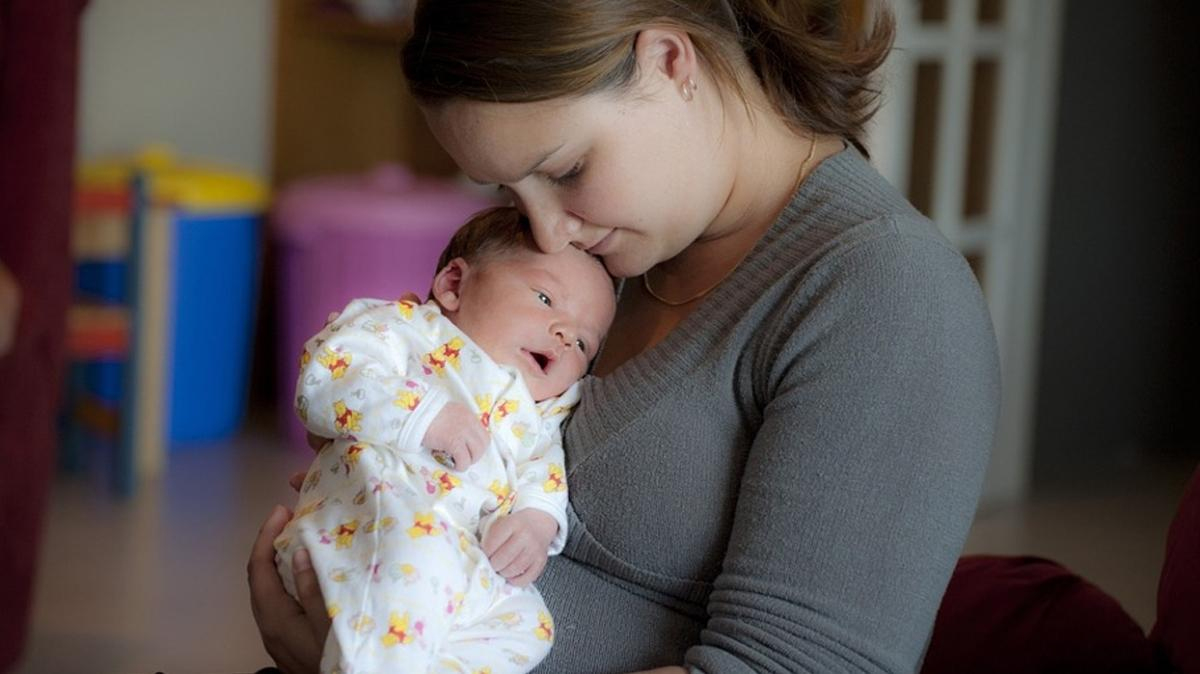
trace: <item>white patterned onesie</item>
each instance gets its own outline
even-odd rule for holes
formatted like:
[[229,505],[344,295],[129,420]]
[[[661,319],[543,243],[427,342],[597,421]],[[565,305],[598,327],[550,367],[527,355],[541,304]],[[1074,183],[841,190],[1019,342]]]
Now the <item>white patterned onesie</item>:
[[[308,549],[333,623],[320,661],[322,673],[415,672],[498,673],[530,671],[548,652],[553,640],[553,622],[536,588],[515,588],[493,570],[479,543],[492,522],[510,512],[534,507],[552,516],[560,525],[549,554],[560,553],[566,538],[566,495],[560,425],[578,398],[578,384],[557,398],[535,403],[516,369],[495,363],[431,303],[354,300],[305,346],[297,389],[297,411],[311,432],[336,439],[319,453],[304,481],[294,518],[275,542],[277,564],[288,591],[296,597],[290,557],[299,544]],[[433,418],[451,400],[477,410],[493,441],[482,458],[463,473],[446,469],[420,443]]]

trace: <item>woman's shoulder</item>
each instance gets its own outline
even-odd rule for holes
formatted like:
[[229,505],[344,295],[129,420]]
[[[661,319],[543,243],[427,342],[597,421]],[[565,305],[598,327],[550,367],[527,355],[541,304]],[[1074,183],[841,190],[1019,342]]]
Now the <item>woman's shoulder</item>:
[[822,163],[798,189],[771,231],[776,240],[766,250],[776,253],[789,250],[800,254],[817,252],[830,247],[839,248],[852,247],[863,240],[882,234],[900,234],[927,240],[931,243],[949,245],[933,223],[923,215],[852,146],[848,146]]
[[914,269],[927,273],[932,279],[969,273],[959,281],[973,282],[964,259],[935,225],[917,210],[851,146],[825,160],[802,185],[745,262],[744,285],[753,286],[760,295],[772,288],[782,293],[781,301],[801,292],[802,288],[828,283],[831,275],[845,283],[878,281],[879,275]]

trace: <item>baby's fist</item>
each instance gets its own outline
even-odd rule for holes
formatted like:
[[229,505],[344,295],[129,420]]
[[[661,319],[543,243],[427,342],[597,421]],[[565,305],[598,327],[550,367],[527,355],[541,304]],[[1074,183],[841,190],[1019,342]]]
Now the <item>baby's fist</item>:
[[529,585],[537,579],[546,566],[549,547],[558,534],[558,523],[552,516],[540,510],[528,508],[501,517],[494,522],[484,535],[481,546],[495,570],[515,586],[522,587]]
[[436,455],[440,454],[447,458],[453,469],[461,471],[465,470],[482,456],[490,443],[490,434],[475,413],[465,405],[455,402],[450,402],[445,405],[428,428],[423,439],[423,445],[428,448]]

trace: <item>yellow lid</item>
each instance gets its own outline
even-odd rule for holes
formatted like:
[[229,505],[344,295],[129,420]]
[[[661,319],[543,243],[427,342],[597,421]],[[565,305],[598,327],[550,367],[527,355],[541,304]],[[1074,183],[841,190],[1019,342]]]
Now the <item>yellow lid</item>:
[[172,206],[191,211],[264,211],[268,204],[268,192],[262,183],[248,176],[212,167],[189,166],[148,173],[150,198],[153,203]]
[[192,164],[180,164],[170,146],[150,145],[133,157],[103,160],[82,165],[78,174],[81,186],[88,188],[120,188],[127,185],[135,173],[143,173],[147,178],[148,194],[152,203],[201,212],[260,211],[267,209],[269,196],[267,188],[262,182],[247,174],[214,165]]
[[123,160],[103,160],[105,161],[90,162],[79,167],[76,174],[78,187],[85,189],[104,190],[117,190],[128,189],[130,180],[134,171],[134,167],[130,162]]

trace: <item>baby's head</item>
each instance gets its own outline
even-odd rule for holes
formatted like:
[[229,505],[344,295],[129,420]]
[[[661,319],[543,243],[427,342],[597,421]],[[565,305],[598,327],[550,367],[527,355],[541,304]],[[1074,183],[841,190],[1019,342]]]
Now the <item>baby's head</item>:
[[503,207],[481,212],[459,229],[440,258],[430,295],[440,306],[444,315],[481,347],[497,363],[513,366],[521,373],[534,399],[540,401],[562,394],[584,374],[612,320],[616,308],[612,280],[598,259],[570,245],[555,253],[542,253],[536,248],[527,223],[515,208]]

